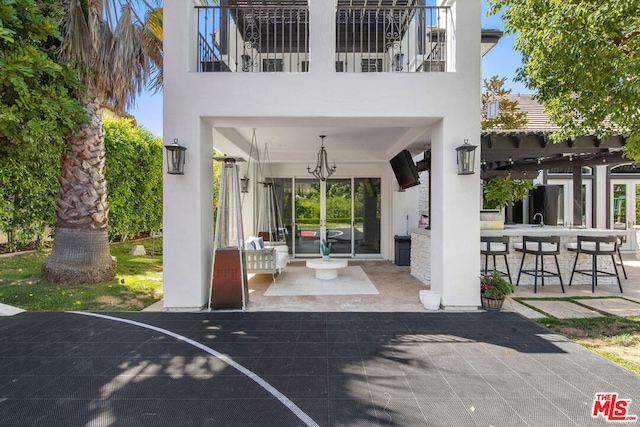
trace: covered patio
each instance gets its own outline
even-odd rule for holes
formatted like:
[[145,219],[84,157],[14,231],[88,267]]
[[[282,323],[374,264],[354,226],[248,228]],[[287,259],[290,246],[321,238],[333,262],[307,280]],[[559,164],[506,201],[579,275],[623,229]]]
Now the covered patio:
[[[249,301],[246,311],[321,311],[325,312],[338,311],[369,312],[416,312],[429,313],[419,301],[419,292],[428,288],[419,280],[411,275],[410,267],[398,266],[388,261],[365,261],[349,260],[349,266],[360,266],[379,293],[375,295],[352,294],[334,295],[307,295],[265,296],[265,293],[273,283],[270,275],[255,275],[249,279]],[[540,288],[534,295],[533,284],[521,284],[510,297],[517,298],[551,299],[577,297],[614,297],[632,300],[640,303],[640,262],[633,253],[623,253],[628,280],[623,279],[624,294],[620,294],[617,285],[604,283],[598,286],[592,295],[590,284],[575,284],[571,286],[565,286],[566,293],[562,295],[559,284],[549,284]],[[514,311],[528,317],[539,317],[543,315],[511,299],[504,304],[503,311]],[[304,268],[304,261],[292,261],[289,266]],[[159,305],[152,309],[161,310],[163,306]],[[309,270],[308,277],[313,278],[313,272]]]

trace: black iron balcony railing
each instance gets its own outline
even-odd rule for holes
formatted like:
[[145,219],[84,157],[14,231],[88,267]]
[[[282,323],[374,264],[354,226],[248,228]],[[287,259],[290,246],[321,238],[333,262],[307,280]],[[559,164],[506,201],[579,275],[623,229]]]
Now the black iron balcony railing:
[[399,72],[446,71],[446,33],[449,28],[450,11],[448,7],[405,6],[368,8],[347,6],[337,7],[336,58],[336,71],[355,72]]
[[[253,5],[245,2],[241,5],[196,7],[198,14],[198,72],[222,71],[241,72],[306,72],[310,71],[309,38],[309,6],[293,3],[286,5]],[[406,6],[342,6],[339,1],[336,10],[335,66],[337,72],[399,72],[446,71],[446,34],[450,27],[451,12],[448,7]]]
[[217,6],[197,7],[198,15],[198,53],[198,71],[269,72],[307,72],[309,68],[309,6],[267,6],[235,5],[233,6]]

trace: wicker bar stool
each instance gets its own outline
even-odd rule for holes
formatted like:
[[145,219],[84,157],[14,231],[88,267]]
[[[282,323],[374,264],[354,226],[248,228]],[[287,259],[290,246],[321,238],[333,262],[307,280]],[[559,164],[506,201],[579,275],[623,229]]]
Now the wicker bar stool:
[[[576,256],[569,284],[570,286],[575,273],[591,276],[592,280],[592,293],[595,292],[595,288],[598,284],[598,277],[616,277],[620,292],[623,293],[621,282],[616,264],[615,255],[619,254],[618,249],[618,238],[615,236],[577,236],[577,243],[571,243],[566,246],[568,250],[576,252]],[[610,256],[614,269],[614,273],[603,270],[598,270],[597,265],[597,256],[604,256]],[[580,254],[592,255],[592,264],[591,269],[576,269],[578,258]]]
[[[558,277],[563,294],[565,292],[557,256],[560,250],[560,236],[546,236],[542,237],[536,236],[523,236],[523,241],[514,245],[515,250],[523,254],[517,281],[515,286],[518,286],[522,274],[530,275],[534,277],[534,293],[537,293],[537,283],[539,276],[542,281],[542,287],[545,283],[545,277]],[[544,256],[553,256],[556,264],[557,272],[553,272],[544,268]],[[524,262],[527,255],[535,255],[535,269],[523,269]],[[538,268],[538,262],[540,259],[540,268]]]
[[[510,283],[513,283],[510,272],[507,256],[509,253],[509,236],[481,236],[481,253],[484,257],[484,268],[481,272],[489,276],[493,271],[497,271],[502,276],[508,277]],[[496,264],[496,256],[503,256],[506,269],[506,273],[497,269]],[[488,262],[490,255],[493,259],[493,269],[488,269]]]

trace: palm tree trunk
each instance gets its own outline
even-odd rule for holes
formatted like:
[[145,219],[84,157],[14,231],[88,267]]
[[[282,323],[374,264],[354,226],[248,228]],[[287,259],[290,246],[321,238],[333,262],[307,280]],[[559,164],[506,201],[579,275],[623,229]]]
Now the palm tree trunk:
[[74,283],[95,284],[115,277],[116,269],[116,259],[110,255],[108,237],[108,218],[107,189],[104,172],[105,158],[104,133],[102,122],[102,111],[100,99],[92,95],[93,91],[88,88],[83,102],[91,123],[82,125],[77,133],[68,139],[69,150],[61,155],[61,170],[59,194],[56,199],[57,211],[57,219],[52,252],[43,264],[41,273],[44,278],[57,283]]

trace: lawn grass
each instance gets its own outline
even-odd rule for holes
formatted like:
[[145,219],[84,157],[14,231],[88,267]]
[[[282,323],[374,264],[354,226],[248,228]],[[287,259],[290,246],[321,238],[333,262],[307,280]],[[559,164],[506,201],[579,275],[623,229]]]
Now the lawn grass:
[[603,317],[567,319],[545,318],[534,320],[537,322],[616,363],[635,373],[640,375],[640,317],[629,316],[631,317],[608,316]]
[[[95,285],[60,285],[52,283],[40,277],[40,268],[48,253],[44,252],[35,252],[0,258],[0,302],[27,310],[46,311],[83,310],[106,311],[138,311],[154,303],[162,298],[162,255],[160,251],[162,239],[155,239],[155,256],[151,255],[152,239],[140,240],[111,244],[111,254],[117,258],[117,275],[115,279]],[[133,256],[128,253],[134,245],[143,245],[148,253],[143,256]]]

